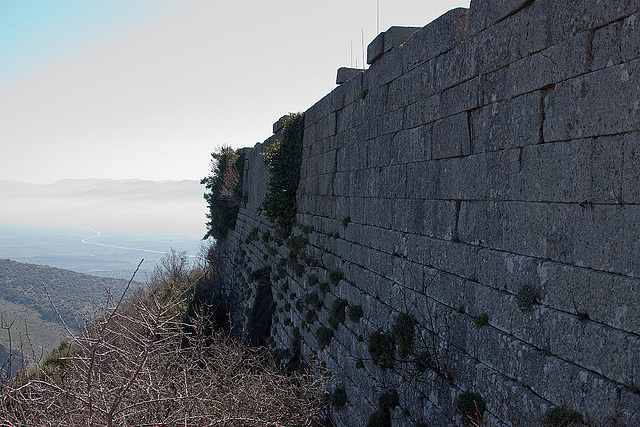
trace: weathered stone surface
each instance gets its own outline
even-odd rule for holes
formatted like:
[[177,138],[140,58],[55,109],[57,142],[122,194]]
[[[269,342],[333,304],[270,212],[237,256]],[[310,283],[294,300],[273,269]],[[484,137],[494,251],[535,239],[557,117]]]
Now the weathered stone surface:
[[470,140],[468,118],[468,114],[466,112],[448,117],[435,122],[433,126],[432,149],[432,158],[437,159],[461,156],[470,153]]
[[363,83],[364,89],[369,90],[375,89],[383,85],[385,85],[398,78],[403,74],[402,60],[402,52],[396,49],[381,57],[373,64],[370,67],[363,76]]
[[402,44],[413,34],[421,28],[419,27],[411,27],[391,26],[384,34],[384,51],[387,52],[396,47]]
[[640,14],[637,13],[625,19],[621,31],[621,44],[623,57],[626,62],[640,58]]
[[371,64],[385,53],[384,48],[384,32],[380,32],[374,39],[367,47],[367,63]]
[[442,92],[438,112],[443,117],[455,114],[464,111],[476,109],[480,104],[480,77],[476,77]]
[[434,122],[439,117],[440,93],[429,97],[423,98],[412,104],[405,107],[404,112],[405,119],[404,120],[406,130],[412,128],[425,124]]
[[622,184],[623,142],[620,136],[598,138],[597,140],[588,139],[550,144],[545,144],[525,147],[520,151],[518,173],[513,175],[511,180],[514,198],[522,200],[585,203],[613,203],[620,197]]
[[513,153],[508,151],[500,151],[500,152],[469,156],[459,159],[445,159],[439,162],[438,197],[446,199],[463,200],[505,200],[510,198],[510,184],[513,172]]
[[640,193],[637,188],[640,188],[640,133],[634,132],[619,137],[624,145],[624,158],[623,183],[622,194],[618,193],[618,199],[622,202],[632,203],[636,204],[640,202]]
[[476,53],[479,42],[475,39],[467,39],[466,41],[436,58],[435,69],[434,90],[441,91],[464,82],[478,75],[478,64],[476,60]]
[[532,0],[472,0],[470,5],[469,22],[469,35],[472,36],[512,14],[531,4]]
[[391,143],[390,164],[402,164],[425,161],[431,158],[431,133],[428,125],[418,127],[400,131],[392,137]]
[[618,0],[613,2],[594,0],[575,1],[563,4],[553,0],[536,0],[532,6],[540,16],[549,19],[551,24],[549,27],[555,44],[567,36],[602,27],[608,24],[622,19],[638,11],[640,7],[636,0]]
[[419,65],[432,59],[452,48],[466,39],[467,35],[467,31],[469,10],[465,8],[456,8],[446,13],[414,33],[410,37],[403,46],[404,56],[404,61],[406,65],[406,72]]
[[389,28],[386,32],[381,33],[367,46],[367,63],[372,64],[381,58],[385,53],[402,44],[414,33],[420,28],[418,27],[404,27],[394,26]]
[[337,70],[336,84],[340,85],[346,82],[357,75],[363,72],[363,70],[355,68],[342,67]]
[[592,57],[593,57],[591,70],[595,70],[615,66],[623,62],[623,58],[621,42],[622,22],[615,22],[595,31],[592,44]]
[[471,115],[472,143],[474,153],[493,151],[509,148],[526,146],[540,142],[542,119],[541,97],[540,93],[534,92],[505,101],[491,104],[477,110]]
[[582,33],[547,49],[521,59],[509,65],[492,73],[483,75],[481,84],[482,102],[487,104],[517,96],[521,94],[550,87],[552,85],[587,71],[590,65],[590,34]]
[[404,107],[417,101],[428,95],[433,94],[433,85],[435,60],[432,60],[416,68],[396,79],[389,84],[387,107],[389,111]]
[[[636,61],[631,63],[609,68],[571,79],[556,85],[554,90],[549,92],[545,105],[544,140],[548,142],[634,131],[640,129],[640,103],[631,101],[640,98],[640,62]],[[626,102],[617,102],[620,100],[630,100]]]

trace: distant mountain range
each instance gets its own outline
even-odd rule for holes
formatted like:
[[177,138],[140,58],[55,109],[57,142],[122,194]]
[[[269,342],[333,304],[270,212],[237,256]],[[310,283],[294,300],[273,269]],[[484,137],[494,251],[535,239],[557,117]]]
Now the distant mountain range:
[[[126,287],[127,280],[102,278],[57,268],[21,263],[6,259],[0,259],[0,314],[5,325],[13,322],[12,334],[14,350],[19,347],[21,337],[23,350],[27,356],[32,357],[29,341],[33,345],[37,357],[40,353],[48,351],[58,345],[66,332],[58,316],[62,317],[70,329],[76,329],[78,320],[95,308],[94,304],[104,306],[110,293],[117,300]],[[8,348],[8,337],[6,331],[0,331],[0,344],[4,349]],[[29,332],[29,340],[25,337],[27,328]],[[135,289],[141,283],[133,283]],[[47,295],[47,290],[52,300]]]
[[168,181],[124,180],[100,179],[67,179],[50,184],[34,184],[5,180],[0,180],[0,198],[3,207],[0,211],[0,223],[49,228],[81,228],[91,225],[96,229],[154,234],[200,236],[205,235],[206,211],[206,203],[203,198],[204,187],[196,180]]

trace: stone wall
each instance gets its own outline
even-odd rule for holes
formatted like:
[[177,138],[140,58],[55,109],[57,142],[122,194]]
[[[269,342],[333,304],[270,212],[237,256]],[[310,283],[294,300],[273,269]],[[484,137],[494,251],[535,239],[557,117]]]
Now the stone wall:
[[[560,406],[576,410],[595,425],[640,425],[640,4],[635,0],[473,0],[470,9],[454,9],[418,31],[389,29],[369,46],[370,69],[352,77],[306,111],[302,176],[298,191],[298,246],[281,241],[259,210],[269,176],[261,159],[262,143],[246,150],[244,185],[246,201],[234,230],[220,246],[226,256],[222,272],[238,292],[247,316],[256,290],[249,273],[268,266],[274,300],[270,346],[290,350],[299,335],[304,358],[323,362],[334,376],[334,388],[346,390],[347,403],[332,406],[331,418],[340,425],[366,425],[383,392],[397,391],[400,405],[390,412],[395,426],[463,424],[455,400],[464,390],[478,393],[496,418],[538,425],[547,409]],[[375,338],[395,336],[396,347],[390,360]],[[406,315],[415,321],[413,340],[397,351],[411,325]],[[274,142],[282,128],[279,120],[266,144]]]

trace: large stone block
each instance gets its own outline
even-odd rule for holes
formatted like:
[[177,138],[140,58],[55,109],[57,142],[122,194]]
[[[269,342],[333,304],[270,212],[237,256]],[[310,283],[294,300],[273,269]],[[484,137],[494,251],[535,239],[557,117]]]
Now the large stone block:
[[457,236],[459,241],[479,246],[502,249],[504,237],[503,223],[505,216],[503,203],[489,202],[462,202],[460,208],[459,216],[457,224]]
[[401,199],[406,197],[406,167],[403,165],[392,165],[382,169],[380,172],[381,181],[380,182],[382,189],[381,196],[390,199]]
[[635,131],[640,129],[640,103],[634,100],[640,99],[640,60],[594,72],[557,84],[554,90],[549,92],[545,105],[544,140],[549,141],[565,140]]
[[604,27],[597,29],[594,33],[592,45],[592,63],[591,70],[596,70],[613,66],[618,65],[623,62],[623,56],[621,44],[621,38],[622,22],[615,22]]
[[397,199],[392,206],[394,222],[393,227],[394,229],[404,233],[416,233],[418,230],[422,232],[422,226],[424,211],[421,200],[415,199],[405,199]]
[[[384,114],[389,110],[386,107],[388,96],[388,85],[382,85],[384,86],[377,87],[368,91],[365,97],[362,101],[362,103],[364,110],[364,116],[365,120],[369,120],[374,119]],[[377,136],[376,134],[371,137]]]
[[404,74],[390,83],[386,108],[389,111],[404,107],[417,101],[422,98],[433,94],[433,88],[435,60],[432,60],[415,68],[409,72]]
[[636,0],[618,0],[614,1],[588,0],[565,2],[560,2],[553,0],[536,0],[532,5],[540,19],[546,19],[551,23],[548,27],[554,44],[572,35],[602,27],[610,23],[620,20],[633,14],[640,10],[640,6]]
[[[592,153],[591,176],[591,190],[590,199],[596,203],[619,203],[624,199],[623,180],[625,176],[624,165],[626,165],[625,154],[626,141],[632,141],[634,137],[632,133],[625,135],[616,135],[609,137],[600,137],[592,141],[593,146]],[[636,134],[636,138],[640,135]]]
[[506,67],[482,76],[481,91],[482,103],[487,104],[500,100],[507,99],[529,92],[542,89],[559,82],[584,73],[588,70],[591,62],[590,37],[589,33],[581,33],[576,36],[542,51],[523,58]]
[[425,200],[423,207],[424,210],[423,223],[421,234],[447,240],[451,240],[454,238],[456,227],[457,211],[456,202],[444,200]]
[[472,138],[472,144],[474,153],[486,152],[534,144],[538,143],[541,135],[542,118],[541,97],[539,93],[535,92],[509,100],[488,105],[473,112],[471,116]]
[[455,114],[464,111],[468,111],[477,108],[480,104],[480,77],[476,77],[442,92],[439,109],[439,114],[443,117]]
[[436,159],[466,155],[470,153],[470,140],[468,118],[468,114],[465,112],[445,118],[435,122],[433,126],[432,153],[432,158]]
[[628,62],[640,58],[640,14],[637,13],[625,19],[621,31],[621,41],[622,53],[624,60]]
[[[360,100],[361,95],[363,87],[363,77],[364,73],[360,73],[355,76],[344,83],[338,88],[334,89],[334,92],[336,92],[336,96],[335,100],[341,108],[359,100]],[[339,95],[340,91],[344,94]]]
[[316,138],[320,141],[336,134],[336,113],[329,113],[319,120],[316,124]]
[[361,69],[351,68],[346,67],[342,67],[337,70],[336,84],[340,85],[346,82],[357,75],[363,72],[365,70]]
[[[342,109],[336,112],[336,132],[341,133],[354,128],[363,123],[364,112],[363,105],[359,102],[353,102]],[[318,135],[318,140],[321,140]]]
[[640,133],[636,132],[623,135],[620,137],[624,145],[624,156],[623,185],[621,198],[623,202],[632,203],[640,203]]
[[428,97],[422,98],[413,104],[407,106],[404,110],[404,124],[406,129],[412,128],[433,122],[440,117],[439,111],[440,99],[440,94],[436,94]]
[[462,202],[458,227],[459,240],[469,243],[574,265],[582,266],[596,270],[612,272],[637,277],[640,262],[635,255],[640,249],[640,236],[634,224],[639,221],[640,211],[634,206],[602,205],[588,205],[548,203],[505,202],[498,204],[490,202]]
[[408,234],[406,238],[406,247],[407,259],[422,265],[428,265],[430,262],[430,246],[431,238],[422,235],[414,234]]
[[478,45],[478,39],[471,38],[436,58],[434,89],[438,92],[457,85],[478,75],[478,63],[476,58]]
[[607,137],[594,140],[588,139],[531,146],[522,149],[519,159],[519,169],[511,180],[513,197],[521,200],[583,203],[596,202],[614,203],[621,192],[623,142],[620,137]]
[[468,18],[469,10],[465,8],[457,8],[449,11],[414,33],[410,37],[403,46],[404,56],[404,61],[407,71],[417,66],[436,57],[452,48],[466,39],[467,33]]
[[584,207],[576,206],[568,214],[564,214],[570,221],[565,220],[564,228],[573,227],[573,252],[574,264],[602,271],[607,271],[636,277],[640,277],[640,261],[636,255],[640,249],[640,231],[636,225],[640,219],[640,208],[635,205],[588,205]]
[[491,72],[504,67],[528,54],[531,41],[526,38],[538,35],[530,30],[529,26],[524,24],[528,19],[518,16],[500,22],[473,37],[477,47],[475,51],[475,59],[478,64],[478,71],[482,74]]
[[389,229],[392,223],[391,210],[387,208],[389,202],[385,199],[379,198],[369,198],[363,207],[367,213],[366,216],[367,225],[370,225]]
[[510,185],[513,173],[513,165],[517,158],[513,152],[509,151],[496,152],[451,159],[445,159],[439,162],[438,197],[445,199],[468,200],[508,200],[510,196]]
[[[464,243],[439,239],[429,239],[429,246],[431,253],[429,265],[439,270],[470,280],[476,280],[478,264],[478,256],[480,249],[476,246],[472,246]],[[458,305],[453,305],[453,307],[458,307]]]
[[[606,327],[588,320],[581,320],[576,316],[568,315],[563,313],[555,315],[553,320],[548,318],[544,329],[550,332],[549,343],[551,353],[571,362],[600,374],[613,381],[631,386],[635,380],[632,374],[639,368],[637,354],[637,349],[640,344],[638,337],[621,331]],[[604,359],[608,363],[601,363]]]
[[376,61],[363,75],[363,88],[369,91],[378,87],[385,85],[398,78],[403,74],[402,52],[397,49],[387,53]]
[[472,0],[470,4],[469,21],[469,35],[472,36],[502,20],[508,16],[514,14],[520,10],[530,5],[534,1],[530,0]]
[[435,199],[439,188],[439,178],[440,174],[439,169],[439,162],[426,161],[426,162],[413,163],[407,165],[407,197],[411,198],[426,199]]
[[404,128],[404,110],[399,109],[383,115],[378,118],[369,121],[365,124],[368,126],[366,135],[366,139],[372,139],[382,135],[393,134]]
[[382,167],[391,164],[391,147],[393,135],[382,135],[366,142],[368,146],[367,157],[367,164],[372,168]]
[[367,63],[372,64],[377,61],[386,53],[405,42],[409,37],[419,29],[419,27],[406,27],[392,26],[385,32],[379,33],[376,37],[367,47]]
[[400,131],[393,136],[391,143],[391,164],[403,164],[415,162],[420,162],[429,159],[431,154],[431,135],[427,125],[410,129]]

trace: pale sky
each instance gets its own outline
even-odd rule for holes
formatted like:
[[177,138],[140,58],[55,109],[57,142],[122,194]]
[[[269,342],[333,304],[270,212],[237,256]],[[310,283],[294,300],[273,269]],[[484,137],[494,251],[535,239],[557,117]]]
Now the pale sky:
[[[0,178],[35,183],[48,183],[67,178],[200,179],[209,172],[210,152],[221,145],[252,146],[270,136],[273,122],[286,113],[305,110],[335,88],[336,70],[343,66],[362,66],[362,30],[364,34],[364,49],[376,35],[376,0],[327,0],[312,2],[301,0],[248,1],[184,0],[0,0]],[[391,26],[423,26],[454,7],[469,7],[469,0],[380,0],[380,32]]]

